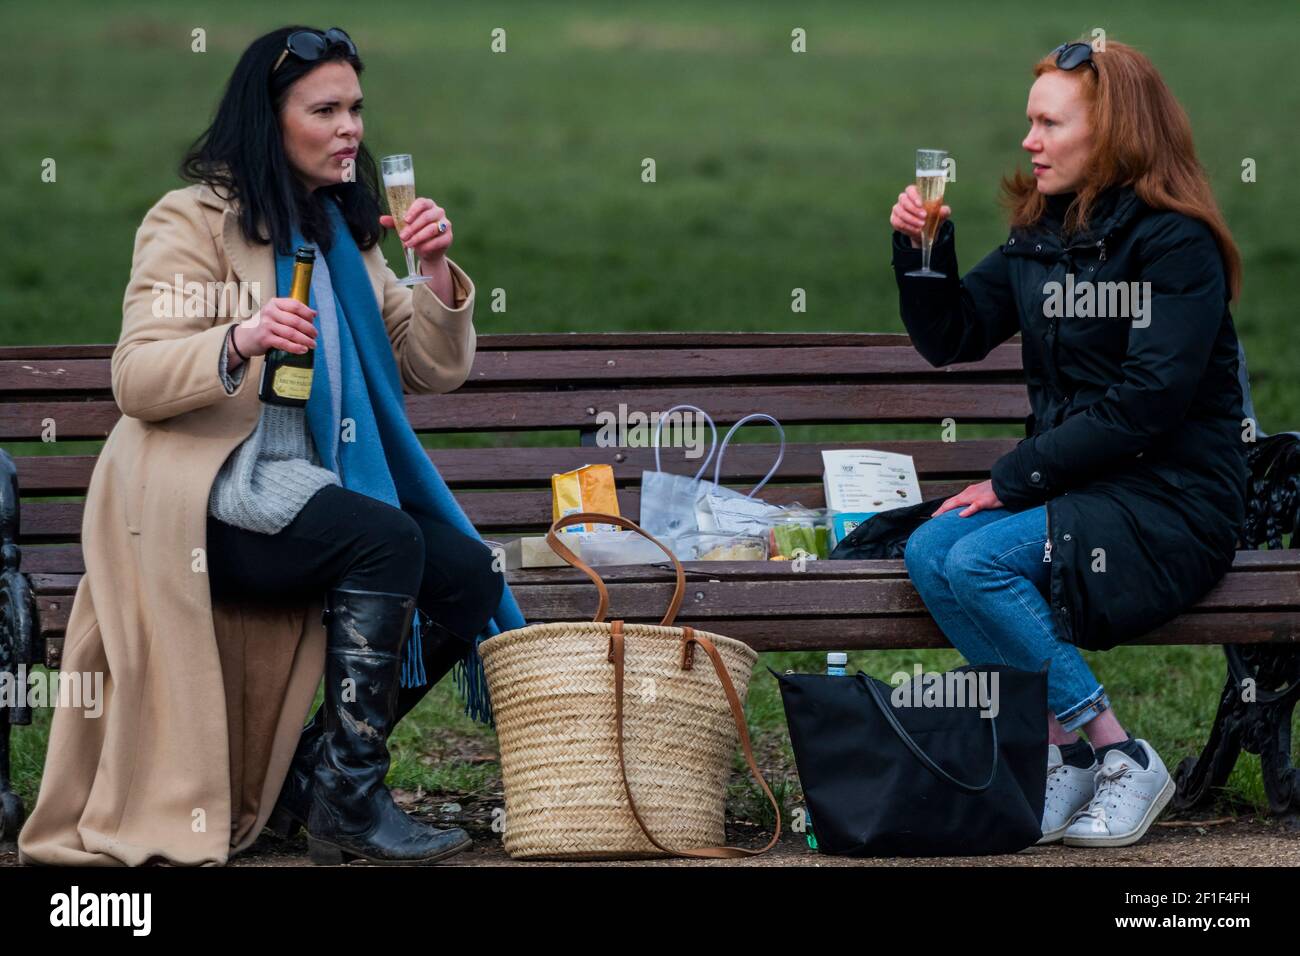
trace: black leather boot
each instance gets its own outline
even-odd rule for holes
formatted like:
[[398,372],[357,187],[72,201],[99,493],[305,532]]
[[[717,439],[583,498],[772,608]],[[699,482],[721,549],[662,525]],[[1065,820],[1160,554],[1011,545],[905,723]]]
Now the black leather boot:
[[462,828],[443,830],[417,822],[397,807],[384,783],[390,760],[386,742],[394,724],[403,646],[408,635],[415,601],[411,596],[381,592],[333,588],[326,595],[327,653],[320,753],[312,783],[311,804],[307,821],[310,858],[316,864],[338,864],[357,858],[384,864],[416,864],[437,862],[469,846],[472,841]]
[[[310,808],[312,782],[319,757],[323,720],[319,707],[303,731],[275,807],[265,826],[271,832],[282,839],[289,839],[305,826]],[[393,725],[397,724],[469,651],[471,643],[422,615],[421,642],[426,682],[420,686],[399,688]]]

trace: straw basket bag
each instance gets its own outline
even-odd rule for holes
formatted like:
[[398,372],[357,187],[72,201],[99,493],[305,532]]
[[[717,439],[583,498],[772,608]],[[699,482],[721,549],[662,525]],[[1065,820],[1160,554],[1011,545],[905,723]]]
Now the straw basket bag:
[[[753,759],[742,706],[757,653],[740,641],[672,624],[683,599],[686,575],[673,553],[627,518],[585,511],[556,520],[546,536],[551,549],[590,577],[599,590],[599,605],[593,622],[535,624],[494,636],[480,644],[499,740],[506,807],[504,847],[513,858],[587,859],[677,856],[732,858],[755,855],[773,847],[780,834],[780,809]],[[665,551],[676,570],[676,589],[661,625],[604,623],[609,594],[599,575],[562,543],[555,532],[566,526],[592,521],[617,525],[644,535]],[[751,773],[776,810],[776,833],[760,850],[724,846],[725,789],[738,737]],[[697,660],[696,647],[704,651],[704,661]]]

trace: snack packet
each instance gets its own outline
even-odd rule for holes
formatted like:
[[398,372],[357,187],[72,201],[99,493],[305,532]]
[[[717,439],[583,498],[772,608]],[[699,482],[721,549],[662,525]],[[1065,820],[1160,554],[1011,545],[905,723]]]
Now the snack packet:
[[[552,475],[553,521],[579,512],[597,512],[619,516],[615,481],[612,466],[605,464],[583,466],[573,471]],[[617,526],[606,523],[589,522],[564,528],[559,533],[575,533],[595,531],[613,531],[620,530]]]

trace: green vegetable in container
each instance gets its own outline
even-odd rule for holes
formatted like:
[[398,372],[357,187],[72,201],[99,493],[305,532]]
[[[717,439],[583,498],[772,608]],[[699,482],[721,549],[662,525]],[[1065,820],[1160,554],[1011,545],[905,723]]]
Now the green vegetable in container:
[[797,549],[821,559],[829,558],[829,530],[823,525],[784,523],[773,526],[774,552],[786,557],[794,557]]

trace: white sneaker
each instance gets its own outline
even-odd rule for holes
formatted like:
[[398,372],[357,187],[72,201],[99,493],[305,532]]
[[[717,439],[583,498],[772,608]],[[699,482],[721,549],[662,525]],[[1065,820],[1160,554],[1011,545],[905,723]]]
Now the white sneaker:
[[1162,760],[1145,739],[1136,739],[1147,755],[1148,766],[1145,770],[1133,759],[1118,749],[1108,750],[1096,774],[1096,793],[1087,806],[1080,810],[1065,832],[1063,840],[1067,846],[1112,847],[1131,845],[1141,839],[1175,793],[1175,785]]
[[1082,768],[1063,763],[1060,746],[1049,743],[1046,790],[1042,824],[1042,838],[1036,843],[1040,845],[1054,843],[1061,839],[1076,813],[1092,799],[1095,793],[1097,763],[1095,759],[1090,767]]

